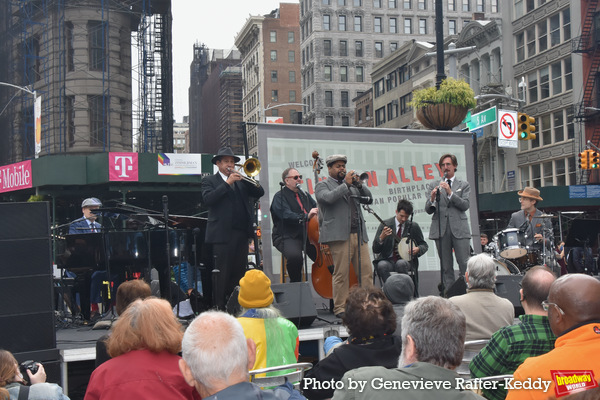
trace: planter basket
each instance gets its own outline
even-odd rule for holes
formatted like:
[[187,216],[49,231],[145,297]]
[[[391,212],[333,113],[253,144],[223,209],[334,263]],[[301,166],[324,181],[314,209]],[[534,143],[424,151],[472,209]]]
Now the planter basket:
[[468,110],[465,108],[446,103],[436,104],[430,105],[417,109],[416,114],[419,121],[427,128],[437,130],[450,130],[460,124],[464,119]]

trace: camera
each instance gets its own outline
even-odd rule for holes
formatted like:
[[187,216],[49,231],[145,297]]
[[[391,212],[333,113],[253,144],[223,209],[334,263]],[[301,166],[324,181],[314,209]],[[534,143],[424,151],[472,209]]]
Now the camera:
[[29,380],[29,375],[27,374],[27,370],[30,370],[32,374],[36,374],[37,373],[39,368],[38,363],[32,360],[28,360],[19,364],[19,368],[24,380],[28,382],[26,383],[31,383]]

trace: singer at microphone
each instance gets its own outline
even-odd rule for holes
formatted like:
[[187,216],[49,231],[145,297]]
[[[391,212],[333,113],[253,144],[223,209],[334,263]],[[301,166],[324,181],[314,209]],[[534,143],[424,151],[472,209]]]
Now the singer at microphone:
[[435,240],[442,272],[442,281],[440,285],[445,293],[451,287],[455,280],[453,249],[460,271],[460,275],[464,276],[467,266],[467,261],[470,256],[470,239],[471,235],[467,215],[469,207],[470,186],[468,182],[458,179],[455,175],[458,165],[457,156],[450,154],[443,154],[439,161],[439,166],[443,180],[428,183],[428,192],[430,196],[425,203],[425,211],[432,216],[432,222],[428,239]]
[[307,233],[307,222],[317,215],[316,202],[309,194],[301,190],[302,176],[296,169],[286,168],[282,174],[281,190],[274,195],[270,209],[273,223],[272,238],[273,245],[283,254],[286,260],[286,266],[291,282],[302,282],[303,248],[306,242],[306,253],[311,260],[316,260],[316,249],[308,240]]

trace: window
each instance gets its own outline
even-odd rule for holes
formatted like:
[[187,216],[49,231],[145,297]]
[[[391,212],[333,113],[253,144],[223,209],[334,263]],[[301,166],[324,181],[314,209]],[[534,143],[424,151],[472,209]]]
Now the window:
[[573,88],[572,77],[572,69],[571,58],[569,57],[564,60],[564,73],[565,87],[565,91],[571,90]]
[[529,103],[537,102],[538,101],[537,86],[538,88],[537,72],[533,72],[528,75],[528,77]]
[[289,71],[289,81],[290,83],[294,83],[296,82],[296,78],[295,71]]
[[470,12],[470,0],[462,0],[462,11],[465,12]]
[[273,102],[277,102],[278,100],[278,90],[271,90],[271,101]]
[[341,91],[341,107],[349,107],[349,92],[347,91]]
[[494,13],[498,13],[499,11],[499,1],[497,0],[491,0],[491,12]]
[[392,53],[397,50],[398,46],[398,42],[390,42],[390,53]]
[[277,50],[272,50],[271,49],[270,54],[271,61],[277,61]]
[[401,115],[406,114],[412,111],[412,107],[407,106],[411,102],[412,98],[412,93],[401,97],[400,100],[400,113]]
[[556,95],[561,93],[562,91],[562,61],[558,61],[560,62],[553,63],[551,66],[552,82],[552,95]]
[[294,90],[290,90],[289,93],[289,101],[292,102],[296,102],[296,91]]
[[327,126],[331,126],[335,125],[333,123],[333,116],[326,116],[325,119],[325,125]]
[[382,8],[382,0],[373,0],[373,7],[376,8]]
[[387,75],[386,80],[386,89],[389,91],[397,87],[397,75],[396,71],[393,72]]
[[271,112],[271,116],[279,116],[278,112],[280,111],[277,109],[272,109]]
[[561,109],[560,111],[553,113],[554,131],[554,141],[555,143],[564,141],[564,127],[565,129],[564,122],[563,112]]
[[423,35],[427,34],[427,20],[425,19],[419,19],[419,32],[422,36]]
[[330,0],[322,0],[322,4],[325,5],[329,5],[331,4]]
[[548,47],[547,23],[545,19],[544,21],[543,21],[537,25],[538,29],[538,48],[539,52],[541,52],[545,51]]
[[102,70],[105,61],[106,51],[105,46],[106,40],[106,34],[104,25],[102,21],[88,21],[89,43],[89,69],[94,70]]
[[549,73],[549,67],[545,67],[540,70],[540,99],[544,99],[549,97],[550,95]]
[[362,111],[363,111],[362,109],[358,109],[357,118],[358,118],[358,122],[361,123],[362,121],[362,113],[363,115]]
[[418,0],[418,10],[426,10],[426,0]]
[[570,14],[570,10],[568,7],[563,13],[563,24],[562,22],[563,30],[563,41],[568,41],[571,37],[571,33],[570,26],[571,28]]
[[374,97],[376,98],[384,94],[385,92],[385,86],[384,79],[382,78],[376,82],[374,86]]
[[342,56],[348,56],[347,40],[341,40],[339,43],[339,55]]
[[535,6],[535,1],[533,0],[526,0],[526,10],[528,13],[534,10]]
[[383,56],[383,42],[375,42],[375,57],[380,58],[384,57]]
[[527,57],[531,57],[535,55],[536,53],[536,44],[535,29],[535,25],[530,27],[526,30],[527,50]]
[[407,82],[410,78],[410,70],[408,66],[406,65],[402,65],[402,66],[398,68],[399,85],[405,82]]
[[412,34],[412,19],[408,18],[405,18],[404,21],[404,33],[407,34]]
[[355,69],[356,78],[356,82],[364,82],[363,66],[357,66]]
[[343,82],[348,82],[348,67],[346,66],[341,66],[340,69],[340,81]]
[[324,65],[324,77],[325,81],[332,81],[332,68],[330,65],[326,65],[325,67]]
[[349,117],[347,116],[342,116],[342,126],[349,126]]
[[523,9],[524,11],[523,4],[523,0],[514,0],[515,19],[521,18],[523,15]]
[[272,70],[271,73],[271,82],[277,82],[278,80],[278,74],[276,70]]
[[476,7],[475,11],[478,12],[485,12],[484,0],[476,0]]
[[382,33],[382,18],[380,17],[375,17],[374,20],[374,32],[377,33]]
[[398,117],[398,104],[397,100],[395,100],[390,103],[387,104],[387,111],[388,121],[390,121],[393,119]]
[[324,45],[324,48],[323,53],[324,51],[324,56],[331,56],[332,54],[332,47],[331,40],[327,40],[327,39],[323,41]]
[[289,51],[288,52],[288,62],[293,63],[295,62],[295,51],[291,50]]
[[346,6],[346,0],[338,0],[338,2],[337,2],[339,6]]
[[397,19],[395,18],[390,18],[389,21],[389,32],[392,33],[398,33],[397,24]]
[[525,47],[524,38],[524,32],[520,32],[522,33],[517,34],[515,39],[516,41],[516,55],[517,61],[523,61],[525,58],[525,52],[524,45]]
[[346,31],[346,16],[344,15],[339,15],[338,18],[338,30],[341,31]]
[[331,91],[325,91],[325,107],[333,107],[333,92]]
[[89,117],[90,129],[90,146],[98,146],[104,143],[105,132],[108,125],[108,120],[109,112],[103,112],[104,108],[108,109],[109,97],[98,95],[93,96],[88,96]]
[[456,20],[449,20],[448,23],[449,35],[456,35],[457,33],[456,26],[457,28]]
[[555,46],[559,44],[560,44],[560,14],[556,14],[551,17],[550,18],[550,33],[551,47]]
[[386,122],[385,117],[385,107],[381,107],[375,111],[375,125],[378,126]]
[[389,9],[393,9],[397,8],[397,0],[388,0],[388,7]]
[[288,43],[294,43],[295,41],[295,32],[291,31],[289,31],[288,34]]
[[358,57],[362,57],[363,55],[363,42],[361,41],[355,41],[355,56]]
[[354,31],[358,32],[362,32],[362,17],[360,16],[355,16],[354,19]]
[[278,32],[275,31],[270,31],[270,42],[275,43],[273,42],[277,42],[277,37],[276,33]]
[[412,0],[403,0],[403,8],[406,9],[412,9]]
[[362,0],[354,0],[353,3],[354,6],[357,7],[361,7],[362,5]]
[[456,0],[448,0],[448,11],[456,11]]
[[328,31],[331,30],[330,19],[330,15],[323,15],[323,30],[324,30]]

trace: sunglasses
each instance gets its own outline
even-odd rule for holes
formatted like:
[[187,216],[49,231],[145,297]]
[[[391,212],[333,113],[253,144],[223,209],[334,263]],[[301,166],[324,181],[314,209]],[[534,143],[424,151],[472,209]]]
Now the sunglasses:
[[295,180],[302,179],[302,175],[298,175],[294,176],[289,176],[285,178],[291,178]]

